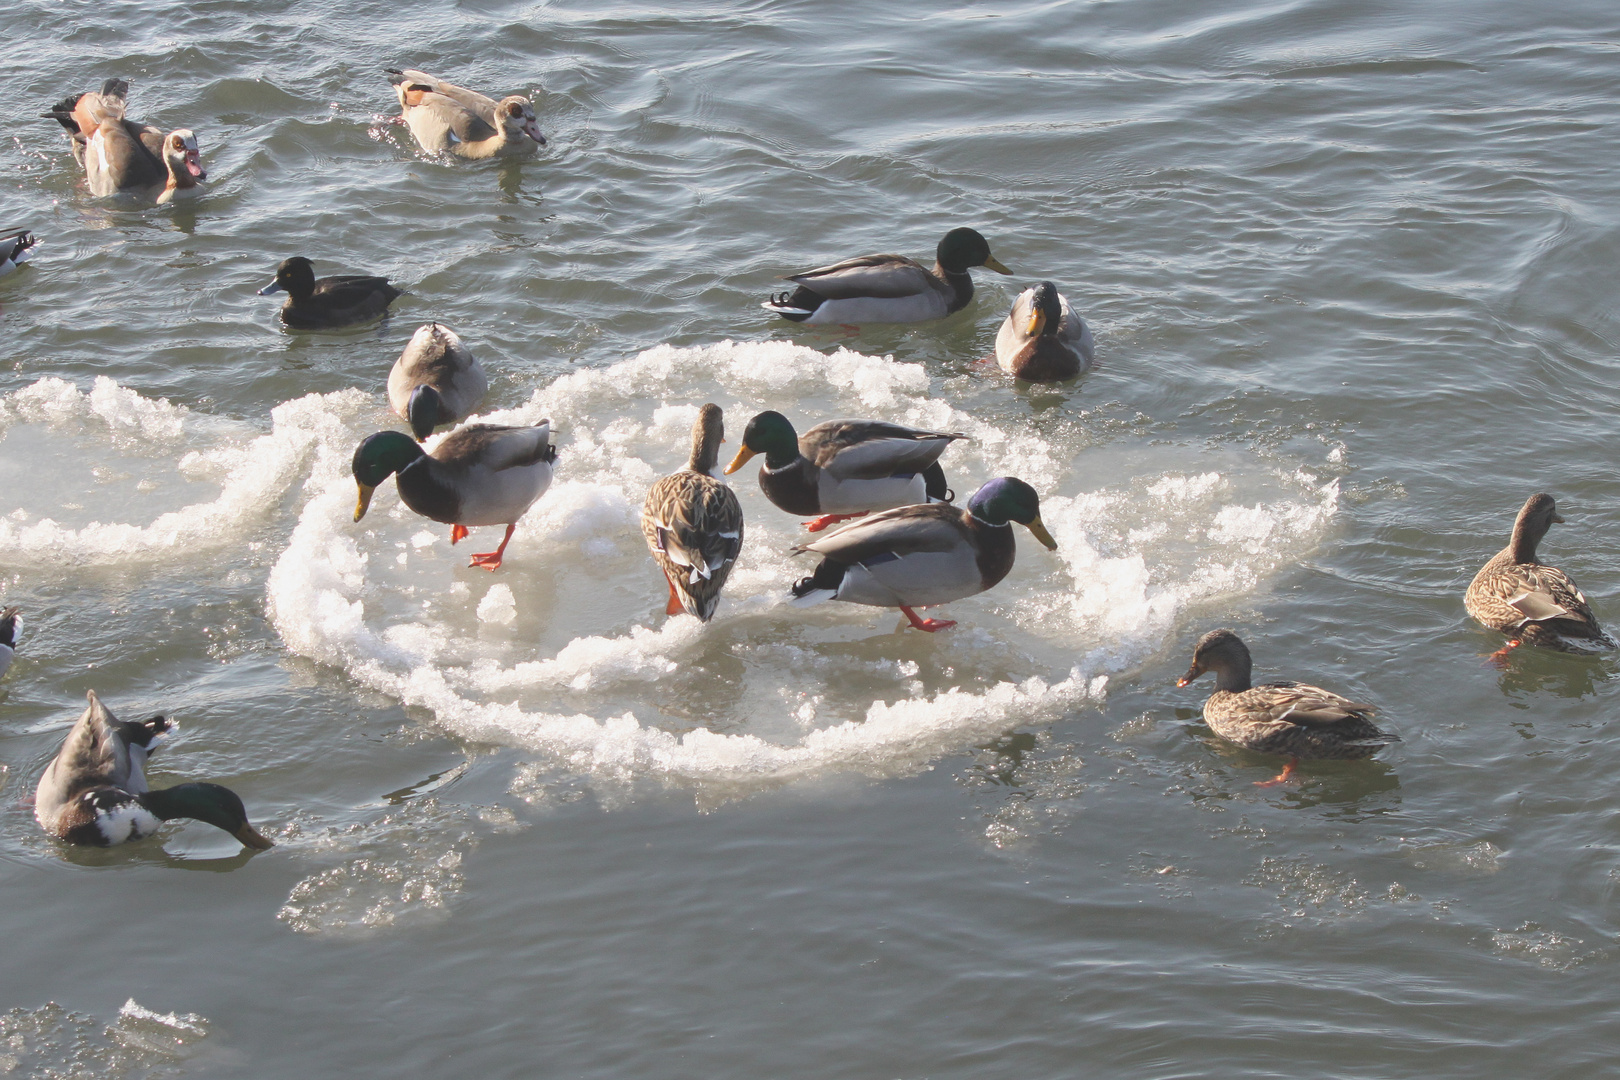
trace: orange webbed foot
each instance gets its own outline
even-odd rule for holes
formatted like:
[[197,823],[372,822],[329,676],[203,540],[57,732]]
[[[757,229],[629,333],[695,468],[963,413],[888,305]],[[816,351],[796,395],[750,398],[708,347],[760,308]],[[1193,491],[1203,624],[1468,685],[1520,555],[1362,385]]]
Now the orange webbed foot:
[[666,573],[666,582],[669,588],[669,595],[666,606],[666,615],[671,616],[682,614],[684,609],[674,584]]
[[452,524],[450,543],[454,545],[469,535],[469,531],[466,527],[459,524]]
[[915,611],[908,607],[902,605],[900,609],[906,617],[912,627],[929,633],[933,633],[953,627],[958,624],[953,620],[938,620],[930,618],[923,618],[917,615]]
[[807,531],[812,533],[822,531],[833,525],[846,521],[865,516],[865,512],[851,514],[833,514],[823,515],[806,522],[802,523]]
[[1255,782],[1255,786],[1264,787],[1269,787],[1283,784],[1291,779],[1299,762],[1299,758],[1293,758],[1287,764],[1281,774],[1271,780]]
[[1511,651],[1523,643],[1518,640],[1509,640],[1503,647],[1485,658],[1483,665],[1501,670],[1506,668]]

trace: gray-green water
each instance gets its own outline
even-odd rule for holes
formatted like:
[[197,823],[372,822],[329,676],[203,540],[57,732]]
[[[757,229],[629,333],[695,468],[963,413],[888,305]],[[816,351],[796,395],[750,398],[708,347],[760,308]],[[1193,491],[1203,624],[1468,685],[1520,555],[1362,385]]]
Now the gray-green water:
[[[981,4],[934,12],[874,4],[326,6],[12,3],[0,222],[32,225],[43,241],[33,266],[0,282],[0,594],[30,617],[21,654],[0,689],[0,1066],[22,1075],[721,1077],[1589,1077],[1607,1070],[1616,1035],[1618,750],[1608,744],[1614,666],[1520,649],[1505,672],[1480,662],[1500,641],[1465,620],[1460,593],[1531,490],[1554,492],[1567,519],[1543,548],[1620,622],[1620,484],[1613,478],[1618,22],[1611,4]],[[946,462],[958,491],[1005,472],[1036,484],[1058,553],[1025,542],[1006,583],[948,609],[958,629],[925,637],[868,608],[784,606],[796,527],[739,474],[749,542],[715,623],[670,622],[634,520],[648,482],[679,464],[696,404],[722,404],[734,443],[751,412],[866,414],[971,432]],[[350,523],[349,451],[388,420],[381,385],[410,331],[431,317],[456,327],[490,370],[495,415],[557,422],[562,463],[492,577],[384,490],[362,528]],[[67,851],[38,833],[26,798],[91,686],[126,716],[169,710],[182,725],[153,778],[227,781],[278,847],[249,861],[206,825],[112,852]],[[1196,715],[1207,685],[1174,688],[1198,633],[1224,623],[1250,640],[1261,676],[1298,676],[1376,703],[1404,740],[1373,762],[1308,765],[1298,785],[1254,788],[1278,763],[1215,743]],[[815,331],[772,321],[758,306],[781,272],[875,249],[923,255],[955,224],[975,225],[1017,277],[985,276],[970,308],[938,325]],[[131,213],[88,199],[44,106],[116,74],[130,79],[136,116],[198,131],[212,185],[192,206]],[[531,90],[551,146],[519,165],[424,161],[404,139],[381,68],[405,63],[490,91]],[[1070,388],[1019,389],[976,367],[1018,287],[1051,277],[1095,326],[1101,368]],[[379,328],[289,336],[254,290],[295,252],[329,272],[386,272],[411,290]]]

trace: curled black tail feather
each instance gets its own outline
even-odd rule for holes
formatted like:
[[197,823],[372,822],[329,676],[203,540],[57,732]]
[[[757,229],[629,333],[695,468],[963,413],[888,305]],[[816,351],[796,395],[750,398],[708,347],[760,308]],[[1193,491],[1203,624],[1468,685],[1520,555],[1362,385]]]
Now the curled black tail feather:
[[848,566],[829,559],[823,559],[811,576],[805,577],[792,586],[791,593],[795,598],[801,598],[815,591],[824,589],[836,592],[841,584]]
[[948,486],[941,465],[936,461],[925,468],[922,473],[925,483],[925,492],[927,500],[931,502],[944,502],[948,503],[954,501],[954,493]]

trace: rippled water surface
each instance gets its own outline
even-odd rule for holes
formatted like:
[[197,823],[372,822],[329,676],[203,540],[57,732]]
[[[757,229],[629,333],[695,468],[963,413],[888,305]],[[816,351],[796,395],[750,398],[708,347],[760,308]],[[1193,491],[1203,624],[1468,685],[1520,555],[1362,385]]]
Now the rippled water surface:
[[[71,5],[22,0],[2,13],[18,63],[6,75],[0,218],[39,232],[36,261],[0,285],[0,595],[30,620],[0,697],[0,1071],[43,1076],[1072,1077],[1589,1077],[1608,1069],[1618,1031],[1620,750],[1609,748],[1615,664],[1519,650],[1504,670],[1481,662],[1501,641],[1465,619],[1460,594],[1532,490],[1553,492],[1566,519],[1543,546],[1620,623],[1620,482],[1614,476],[1619,22],[1612,4],[974,3],[946,10],[805,0],[731,5],[172,3]],[[947,610],[957,629],[923,636],[878,609],[783,604],[799,527],[738,473],[748,541],[715,622],[669,619],[635,519],[648,484],[681,463],[698,404],[721,403],[734,447],[750,414],[865,415],[969,433],[945,460],[958,493],[1005,473],[1035,484],[1057,553],[1021,537],[1008,580]],[[348,457],[360,437],[389,425],[383,379],[413,329],[432,318],[457,328],[492,375],[487,416],[556,426],[559,470],[492,576],[384,489],[356,526]],[[227,781],[277,848],[249,860],[224,833],[192,823],[123,850],[69,852],[37,832],[28,798],[90,687],[126,716],[171,711],[181,732],[153,763],[155,782]],[[1199,633],[1220,624],[1248,639],[1261,677],[1299,677],[1375,703],[1403,740],[1372,762],[1307,764],[1298,784],[1258,789],[1278,761],[1219,743],[1198,718],[1208,683],[1174,687]],[[978,272],[975,301],[942,323],[844,330],[775,321],[757,306],[784,272],[871,250],[925,255],[958,224],[978,227],[1014,278]],[[192,205],[140,211],[91,200],[45,107],[116,74],[130,80],[135,116],[198,132],[211,185]],[[404,64],[496,93],[531,92],[550,145],[522,163],[442,162],[414,149],[381,69]],[[1050,277],[1095,326],[1100,368],[1060,388],[1016,386],[978,365],[1018,289]],[[409,290],[379,326],[291,335],[256,289],[293,253],[329,272],[384,272]]]

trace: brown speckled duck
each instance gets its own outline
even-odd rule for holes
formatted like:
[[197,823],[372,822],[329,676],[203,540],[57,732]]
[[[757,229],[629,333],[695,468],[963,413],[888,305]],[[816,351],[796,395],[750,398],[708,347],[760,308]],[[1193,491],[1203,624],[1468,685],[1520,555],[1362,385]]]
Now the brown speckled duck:
[[691,457],[686,468],[660,479],[647,494],[640,521],[650,552],[667,579],[670,593],[665,613],[673,616],[684,611],[706,622],[713,617],[721,592],[742,546],[744,525],[740,503],[731,488],[713,476],[723,435],[723,415],[719,405],[705,403],[693,428]]
[[1209,670],[1216,673],[1216,688],[1203,707],[1204,720],[1217,735],[1249,750],[1290,756],[1283,773],[1269,781],[1257,782],[1258,786],[1270,786],[1288,780],[1302,758],[1335,759],[1360,759],[1370,757],[1400,736],[1380,730],[1371,720],[1375,708],[1307,684],[1283,681],[1254,685],[1251,681],[1251,655],[1242,640],[1230,630],[1220,629],[1205,634],[1197,644],[1191,666],[1177,684],[1184,687]]
[[1563,523],[1552,496],[1540,492],[1529,497],[1517,516],[1509,544],[1489,560],[1475,576],[1464,595],[1467,613],[1484,625],[1508,635],[1509,641],[1502,653],[1525,642],[1572,653],[1613,649],[1617,643],[1601,629],[1582,592],[1563,570],[1537,561],[1537,546],[1553,523]]

